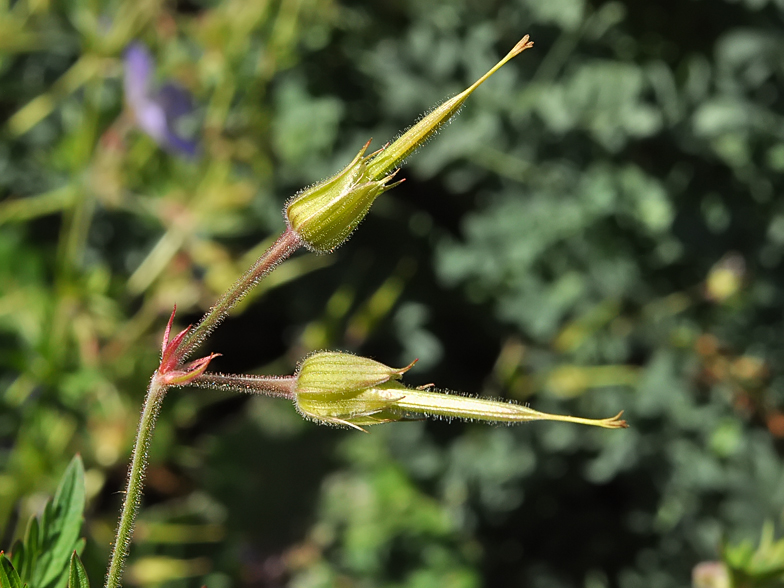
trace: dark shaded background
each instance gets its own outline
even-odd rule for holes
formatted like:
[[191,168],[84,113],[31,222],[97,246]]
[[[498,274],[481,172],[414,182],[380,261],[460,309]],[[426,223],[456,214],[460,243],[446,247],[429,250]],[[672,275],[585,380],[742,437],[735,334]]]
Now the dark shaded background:
[[[332,2],[328,0],[234,0],[223,2],[23,0],[0,4],[0,524],[7,546],[51,491],[73,452],[81,452],[88,468],[87,565],[98,585],[108,553],[138,413],[166,319],[176,302],[179,324],[192,323],[284,227],[280,211],[289,195],[343,167],[370,136],[377,148],[442,99],[465,88],[528,32],[537,45],[505,67],[471,97],[460,116],[405,165],[405,184],[381,198],[351,240],[331,256],[300,255],[283,265],[216,333],[205,348],[223,353],[213,367],[226,372],[290,373],[311,349],[344,349],[399,366],[420,359],[406,381],[514,399],[545,411],[605,418],[623,409],[631,429],[607,431],[544,422],[512,428],[441,422],[409,422],[376,427],[367,435],[305,423],[286,402],[191,389],[172,391],[155,434],[147,494],[127,575],[128,584],[145,586],[452,587],[494,586],[663,588],[688,585],[694,565],[719,558],[722,542],[756,541],[765,520],[779,525],[784,498],[782,392],[784,207],[779,194],[784,166],[782,2],[770,0],[629,2],[574,0]],[[168,152],[137,130],[122,103],[123,49],[134,40],[144,42],[157,58],[158,82],[173,80],[193,94],[196,109],[182,127],[201,143],[196,161]]]

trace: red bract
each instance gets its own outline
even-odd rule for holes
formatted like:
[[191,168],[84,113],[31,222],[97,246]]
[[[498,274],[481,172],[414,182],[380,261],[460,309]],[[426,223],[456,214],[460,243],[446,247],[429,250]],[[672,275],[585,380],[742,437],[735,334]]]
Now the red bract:
[[176,310],[176,304],[165,329],[162,345],[161,361],[157,373],[162,383],[167,386],[188,384],[195,378],[204,373],[212,359],[221,354],[212,353],[208,356],[193,361],[186,364],[181,363],[184,353],[180,346],[193,325],[190,325],[179,333],[171,341],[169,337]]

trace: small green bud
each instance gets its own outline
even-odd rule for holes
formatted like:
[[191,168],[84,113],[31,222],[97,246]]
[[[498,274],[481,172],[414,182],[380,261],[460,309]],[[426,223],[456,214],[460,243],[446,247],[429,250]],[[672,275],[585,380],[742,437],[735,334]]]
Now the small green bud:
[[508,401],[473,397],[419,388],[408,388],[398,381],[414,364],[396,370],[373,360],[341,352],[319,352],[305,359],[299,368],[294,389],[294,397],[297,408],[303,416],[322,423],[347,426],[362,430],[362,426],[400,420],[408,416],[457,418],[476,421],[513,423],[538,420],[551,420],[591,425],[606,428],[623,428],[627,426],[620,413],[614,417],[605,419],[592,419],[543,413]]
[[285,214],[289,226],[311,250],[324,253],[330,252],[347,240],[351,233],[364,218],[372,204],[379,195],[400,183],[389,183],[394,173],[377,180],[371,180],[367,173],[367,161],[375,155],[364,156],[369,141],[359,152],[352,162],[337,174],[295,195],[286,205]]

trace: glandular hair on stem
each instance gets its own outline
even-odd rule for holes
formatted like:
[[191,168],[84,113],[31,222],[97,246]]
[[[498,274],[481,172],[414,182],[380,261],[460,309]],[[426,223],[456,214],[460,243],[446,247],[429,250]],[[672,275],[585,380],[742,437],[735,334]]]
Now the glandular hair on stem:
[[205,372],[190,382],[190,385],[205,388],[230,392],[248,393],[289,399],[293,398],[296,381],[295,376],[263,376],[243,374],[225,374],[213,372]]

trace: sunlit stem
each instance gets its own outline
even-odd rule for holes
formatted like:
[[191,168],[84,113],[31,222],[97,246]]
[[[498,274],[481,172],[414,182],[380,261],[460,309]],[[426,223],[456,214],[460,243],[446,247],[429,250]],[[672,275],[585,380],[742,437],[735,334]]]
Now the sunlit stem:
[[167,388],[161,381],[157,370],[151,380],[145,400],[134,446],[123,503],[122,509],[105,584],[106,588],[120,588],[123,569],[130,547],[135,519],[138,512],[143,491],[143,483],[148,460],[149,447],[156,420]]
[[189,385],[205,388],[233,392],[259,394],[267,396],[293,399],[297,380],[296,376],[271,376],[226,374],[207,372],[190,381]]
[[267,251],[255,262],[253,266],[226,291],[187,335],[179,347],[177,352],[180,362],[184,361],[188,356],[226,317],[231,309],[254,287],[281,262],[302,246],[301,240],[292,230],[288,228]]
[[[133,529],[141,498],[150,442],[162,401],[168,388],[165,374],[160,371],[155,372],[149,385],[135,442],[121,514],[106,580],[106,588],[119,588],[132,537]],[[288,228],[279,238],[229,290],[214,304],[195,327],[187,333],[180,344],[176,346],[173,366],[184,361],[187,356],[227,315],[230,310],[269,272],[301,246],[301,240]],[[267,394],[275,396],[292,397],[291,386],[285,378],[267,378],[268,382],[264,389]],[[234,387],[229,386],[227,377],[214,373],[211,380],[205,378],[205,386],[240,390],[238,382],[233,382]],[[241,391],[252,391],[261,392],[262,388],[259,382],[254,380],[255,388],[249,381]],[[221,385],[221,378],[227,381]]]

